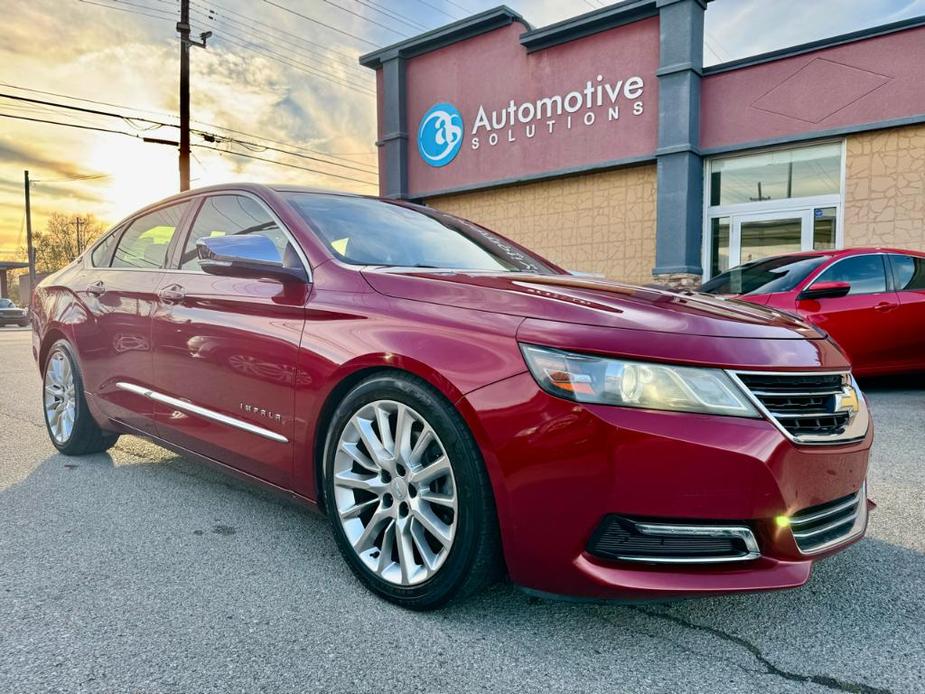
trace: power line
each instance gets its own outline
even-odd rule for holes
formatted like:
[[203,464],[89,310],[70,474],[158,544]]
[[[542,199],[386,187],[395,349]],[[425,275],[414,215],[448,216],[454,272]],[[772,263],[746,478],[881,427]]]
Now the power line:
[[[161,15],[150,14],[131,8],[125,8],[102,3],[91,0],[78,0],[85,4],[97,6],[113,10],[121,11],[156,19],[163,20],[168,18]],[[160,10],[154,10],[158,11],[164,12]],[[156,8],[150,8],[153,10]]]
[[[455,20],[460,18],[450,13],[435,5],[430,3],[425,0],[418,0],[419,3],[445,15]],[[471,10],[466,10],[462,10],[467,13],[471,14]],[[455,4],[454,2],[449,4]],[[461,7],[458,4],[457,7]]]
[[[317,157],[301,154],[283,149],[235,139],[197,129],[192,130],[207,140],[233,142],[246,147],[258,147],[261,151],[270,150],[296,157],[313,160],[333,166],[363,171],[367,173],[375,173],[357,167],[356,163],[346,164],[326,161]],[[93,109],[87,109],[80,107],[33,99],[0,93],[0,98],[6,98],[34,103],[109,117],[120,118],[131,125],[130,120],[121,114]],[[158,127],[175,128],[179,126],[153,121],[146,121]]]
[[464,12],[468,14],[473,14],[474,12],[473,10],[466,7],[458,3],[453,0],[446,0],[447,4],[452,5],[460,9]]
[[[254,155],[226,150],[208,145],[198,144],[193,144],[192,147],[214,150],[221,153],[250,158],[281,166],[303,170],[317,174],[373,186],[377,183],[373,181],[369,181],[284,162]],[[80,129],[121,135],[139,139],[143,139],[140,135],[119,130],[81,125],[77,124],[0,113],[0,117],[4,117],[13,119]]]
[[[46,91],[0,82],[0,86],[65,99],[131,110],[176,119],[176,115],[157,111],[152,111],[114,103],[72,96],[56,92]],[[193,123],[244,136],[255,140],[268,142],[279,145],[285,145],[297,150],[336,159],[343,155],[329,153],[262,136],[228,127],[202,121],[192,121]],[[41,113],[55,113],[52,109],[45,106],[31,106],[15,107],[11,104],[9,108],[30,108],[41,109]],[[53,102],[39,102],[52,107],[67,106]],[[339,162],[320,160],[331,165],[340,166]],[[350,154],[365,155],[375,154],[374,151]],[[213,134],[206,131],[196,129],[197,134]],[[108,116],[121,117],[121,114],[116,114],[101,112]],[[356,164],[353,160],[342,159],[347,163]],[[176,124],[170,124],[165,127],[177,128]],[[368,173],[376,173],[372,168]]]
[[[340,53],[331,53],[301,42],[294,41],[277,34],[255,26],[251,26],[230,17],[217,13],[211,9],[204,10],[194,9],[195,13],[199,15],[218,29],[230,26],[255,35],[263,40],[290,51],[297,51],[304,54],[309,60],[321,60],[325,66],[335,69],[347,69],[364,78],[371,76],[370,72],[361,68],[355,58],[340,57]],[[202,7],[193,2],[196,8]]]
[[[340,56],[356,64],[357,56],[353,54],[349,54],[292,33],[280,28],[231,9],[216,5],[222,12],[273,30],[285,35],[293,38],[301,42],[322,48],[332,54]],[[191,0],[191,5],[211,12],[215,12],[211,8],[201,5],[194,0]]]
[[78,112],[117,118],[121,119],[126,122],[129,126],[139,130],[149,130],[155,128],[150,128],[146,129],[137,127],[131,121],[135,120],[151,124],[156,127],[178,127],[178,126],[143,118],[127,117],[122,114],[120,114],[70,105],[66,104],[62,104],[4,93],[0,93],[0,98],[4,98],[29,103],[55,107]]
[[[79,0],[84,3],[129,12],[143,16],[161,19],[173,18],[171,14],[167,11],[145,5],[141,5],[123,0],[111,0],[130,7],[122,7],[89,0]],[[308,64],[295,61],[287,63],[280,60],[277,61],[306,73],[325,79],[341,86],[365,93],[370,96],[376,96],[373,91],[356,87],[341,81],[336,77]],[[225,33],[237,39],[238,43],[229,40],[225,37],[216,37],[222,39],[235,46],[258,52],[258,46],[244,37],[234,34],[226,29]],[[146,14],[136,9],[141,8],[155,12],[162,12],[171,17]],[[264,47],[264,50],[280,58],[286,58],[283,55]],[[249,45],[241,45],[241,41],[245,42]]]
[[87,130],[123,135],[140,139],[144,138],[136,133],[130,133],[118,130],[57,121],[0,113],[0,117],[2,117],[40,123],[50,124]]
[[367,17],[361,13],[355,12],[334,2],[331,0],[321,0],[329,5],[361,19],[376,26],[383,28],[402,37],[408,38],[409,34],[397,30]]
[[295,16],[297,16],[310,22],[326,28],[375,48],[378,45],[368,40],[332,26],[308,16],[300,13],[270,0],[264,0],[264,2],[280,9]]
[[[248,37],[232,32],[225,28],[219,34],[215,36],[214,41],[224,40],[234,45],[265,54],[265,57],[275,56],[270,59],[282,59],[277,62],[289,61],[285,64],[307,73],[324,79],[349,89],[375,96],[374,92],[361,86],[345,80],[350,80],[350,76],[342,78],[338,75],[324,71],[313,65],[299,61],[284,54],[278,52],[264,45],[258,44]],[[248,45],[241,46],[242,42]]]
[[278,161],[250,154],[221,149],[221,148],[200,144],[194,144],[193,147],[211,150],[224,154],[228,154],[236,156],[243,157],[287,167],[303,170],[322,175],[354,182],[372,186],[378,185],[377,183],[356,178],[326,172],[293,164]]
[[[197,131],[193,131],[206,136],[203,138],[209,141],[234,143],[247,148],[256,147],[253,151],[272,151],[302,158],[328,164],[332,164],[319,158],[306,155],[296,155],[290,151],[270,146],[257,144],[231,138],[224,138],[212,136],[215,140],[210,140],[207,134]],[[360,166],[345,164],[337,164],[337,166],[345,169],[349,169],[365,173],[376,173]]]
[[[224,41],[243,49],[248,50],[262,56],[306,73],[321,77],[338,85],[367,96],[374,97],[376,92],[331,77],[327,77],[326,73],[318,72],[310,65],[288,58],[284,55],[250,42],[226,31],[225,35],[216,37],[216,41]],[[229,40],[229,36],[234,37]]]
[[358,3],[383,15],[395,20],[404,22],[423,31],[427,29],[425,25],[407,16],[382,6],[372,0],[354,0]]

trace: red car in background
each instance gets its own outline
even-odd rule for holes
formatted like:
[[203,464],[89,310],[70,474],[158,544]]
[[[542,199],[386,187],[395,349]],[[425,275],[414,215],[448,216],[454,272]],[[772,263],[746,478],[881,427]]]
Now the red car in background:
[[812,251],[771,257],[748,263],[724,272],[703,285],[701,292],[719,295],[733,295],[743,300],[796,313],[825,331],[847,353],[855,375],[878,375],[903,372],[925,371],[925,252],[879,248],[856,248],[836,251]]
[[100,453],[124,433],[144,435],[188,457],[228,468],[326,510],[345,561],[365,586],[406,608],[429,609],[482,587],[505,569],[515,583],[536,592],[595,598],[663,598],[797,587],[807,581],[815,560],[841,550],[864,535],[867,519],[866,473],[873,432],[865,403],[843,354],[815,328],[793,315],[759,306],[572,276],[543,258],[479,225],[411,203],[280,187],[237,184],[193,191],[156,203],[128,217],[66,268],[41,281],[33,300],[33,349],[43,380],[43,408],[51,443],[65,455]]

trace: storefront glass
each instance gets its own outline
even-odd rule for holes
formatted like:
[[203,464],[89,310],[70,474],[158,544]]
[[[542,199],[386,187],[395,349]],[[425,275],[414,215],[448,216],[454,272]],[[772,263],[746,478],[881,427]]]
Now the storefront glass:
[[770,151],[712,160],[707,165],[707,225],[704,237],[704,260],[705,280],[735,266],[767,257],[805,250],[839,248],[841,241],[840,217],[842,206],[842,142],[832,142],[802,147]]

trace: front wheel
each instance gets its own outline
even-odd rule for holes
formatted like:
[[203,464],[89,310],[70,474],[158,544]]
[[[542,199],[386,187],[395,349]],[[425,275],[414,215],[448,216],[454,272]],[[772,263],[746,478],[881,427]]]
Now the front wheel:
[[372,377],[351,390],[333,416],[325,451],[325,497],[337,544],[353,572],[372,591],[401,606],[420,610],[437,608],[454,598],[465,596],[488,584],[500,566],[497,522],[491,489],[479,452],[463,420],[448,402],[421,380],[403,374]]
[[79,368],[68,343],[60,339],[50,349],[46,359],[43,380],[43,410],[47,429],[53,445],[65,455],[81,455],[105,451],[114,445],[119,438],[118,434],[103,431],[93,418],[88,408]]

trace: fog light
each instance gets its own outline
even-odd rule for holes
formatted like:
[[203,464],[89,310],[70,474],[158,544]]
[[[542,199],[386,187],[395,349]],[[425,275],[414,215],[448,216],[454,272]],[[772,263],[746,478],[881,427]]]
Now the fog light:
[[774,520],[777,527],[782,529],[790,527],[791,522],[789,516],[781,515],[776,516]]

